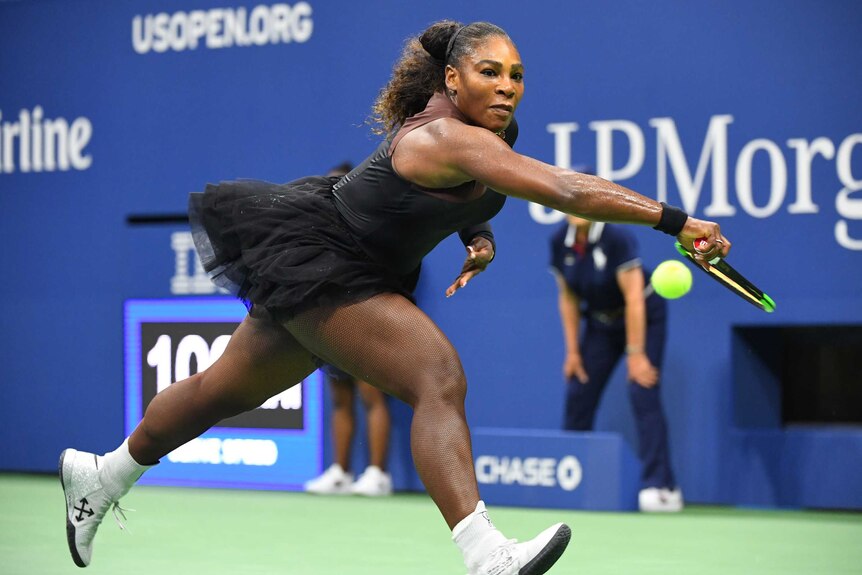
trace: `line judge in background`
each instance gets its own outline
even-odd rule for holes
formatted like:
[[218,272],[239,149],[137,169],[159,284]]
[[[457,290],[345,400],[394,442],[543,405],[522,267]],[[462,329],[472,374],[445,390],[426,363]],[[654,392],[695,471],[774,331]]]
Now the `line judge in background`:
[[621,358],[625,357],[630,401],[635,417],[638,436],[638,453],[642,467],[639,509],[648,512],[677,512],[683,509],[683,498],[671,467],[666,420],[662,408],[659,382],[666,336],[666,302],[654,292],[648,280],[649,273],[642,265],[635,236],[628,227],[592,221],[569,215],[566,221],[551,237],[551,270],[557,281],[559,296],[558,304],[565,342],[564,376],[567,384],[563,429],[574,431],[592,431],[599,403],[608,382]]
[[[163,457],[227,417],[256,408],[268,398],[300,382],[323,363],[331,363],[401,399],[413,408],[411,447],[418,474],[445,521],[470,575],[541,575],[550,569],[569,544],[571,529],[558,522],[523,543],[506,537],[492,522],[479,493],[465,408],[467,382],[458,353],[437,325],[413,303],[404,279],[440,241],[459,230],[489,221],[509,195],[595,220],[645,224],[675,237],[690,251],[696,238],[707,238],[698,260],[727,255],[730,245],[717,226],[601,178],[556,167],[513,151],[514,114],[524,92],[524,66],[516,46],[503,29],[484,21],[466,25],[442,20],[410,40],[374,106],[375,118],[387,138],[362,164],[342,179],[311,177],[280,185],[254,180],[221,182],[190,198],[190,216],[196,245],[207,272],[249,304],[250,310],[219,359],[207,369],[171,386],[154,398],[134,432],[114,450],[102,456],[70,448],[61,453],[60,474],[65,495],[67,539],[73,560],[81,567],[90,564],[94,537],[104,517],[146,471]],[[452,296],[485,269],[495,255],[493,240],[478,234],[466,243],[467,256],[447,295]],[[328,533],[336,553],[338,531],[335,525]]]
[[[334,461],[321,475],[305,483],[304,488],[307,493],[322,495],[362,495],[371,497],[386,496],[392,494],[392,480],[386,466],[391,426],[391,419],[386,397],[383,392],[364,381],[357,379],[333,365],[327,364],[320,368],[328,382],[332,400],[331,425]],[[351,450],[356,426],[355,405],[354,397],[358,394],[366,414],[368,453],[368,467],[354,480],[351,462]]]

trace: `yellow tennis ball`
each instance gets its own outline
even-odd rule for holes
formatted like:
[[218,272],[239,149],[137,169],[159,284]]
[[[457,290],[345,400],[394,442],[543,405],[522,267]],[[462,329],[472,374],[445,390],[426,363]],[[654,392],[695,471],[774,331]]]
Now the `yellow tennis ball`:
[[693,279],[690,269],[683,263],[678,260],[666,260],[658,265],[653,272],[651,276],[650,281],[656,292],[661,296],[667,299],[676,299],[688,293],[691,288]]

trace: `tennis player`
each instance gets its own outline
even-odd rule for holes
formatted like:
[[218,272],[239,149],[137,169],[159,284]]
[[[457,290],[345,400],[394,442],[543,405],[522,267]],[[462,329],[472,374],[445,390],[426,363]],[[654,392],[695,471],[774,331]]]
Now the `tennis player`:
[[413,302],[403,284],[428,252],[451,233],[479,225],[466,240],[467,261],[446,293],[451,296],[482,272],[494,257],[495,245],[487,227],[480,226],[500,210],[507,196],[520,198],[591,219],[647,225],[674,236],[690,250],[696,237],[708,238],[699,256],[707,260],[727,253],[730,245],[715,223],[707,222],[602,179],[553,166],[514,152],[514,114],[524,93],[525,68],[513,41],[497,25],[481,22],[466,25],[445,21],[436,23],[408,43],[373,108],[385,141],[360,165],[342,178],[311,177],[283,185],[247,180],[214,184],[190,199],[190,213],[198,254],[215,283],[232,288],[251,311],[234,333],[224,354],[209,368],[171,386],[153,398],[136,430],[115,450],[102,456],[67,448],[60,457],[60,469],[66,498],[68,543],[76,564],[90,564],[93,540],[100,522],[149,466],[225,418],[247,411],[307,376],[323,362],[330,363],[412,405],[411,448],[418,474],[442,515],[471,575],[535,575],[544,573],[560,558],[570,538],[570,528],[558,522],[522,544],[507,538],[493,525],[478,492],[464,403],[467,384],[458,354],[441,330]]

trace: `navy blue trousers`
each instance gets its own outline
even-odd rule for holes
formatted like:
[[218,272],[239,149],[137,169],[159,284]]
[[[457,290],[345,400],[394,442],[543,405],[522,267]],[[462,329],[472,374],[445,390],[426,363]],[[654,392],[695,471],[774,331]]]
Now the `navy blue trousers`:
[[[616,366],[625,355],[625,326],[608,326],[589,318],[586,327],[580,338],[580,351],[589,380],[585,385],[575,376],[568,382],[564,424],[565,430],[582,431],[592,430],[598,405],[604,390]],[[642,465],[641,482],[643,487],[677,487],[671,465],[667,434],[667,424],[660,400],[660,380],[658,385],[648,389],[628,381],[629,397],[635,418],[639,441],[638,454]],[[666,335],[666,319],[662,318],[648,320],[646,338],[646,351],[651,363],[661,371]]]

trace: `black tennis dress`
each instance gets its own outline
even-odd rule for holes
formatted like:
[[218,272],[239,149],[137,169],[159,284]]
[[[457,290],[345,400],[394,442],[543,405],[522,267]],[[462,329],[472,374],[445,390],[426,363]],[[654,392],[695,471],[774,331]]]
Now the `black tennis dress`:
[[[411,299],[421,259],[446,237],[458,231],[466,245],[478,234],[493,239],[488,222],[502,207],[506,197],[474,181],[446,189],[424,189],[396,175],[390,157],[401,138],[412,130],[440,118],[453,118],[466,123],[466,119],[444,94],[435,94],[423,111],[407,119],[395,135],[381,144],[363,163],[342,178],[314,176],[283,184],[252,180],[236,180],[207,185],[205,192],[190,195],[189,214],[195,244],[202,264],[214,282],[239,297],[250,308],[255,305],[265,307],[270,314],[283,321],[311,308],[344,305],[386,292],[400,293]],[[513,120],[505,139],[512,145],[518,130]]]

